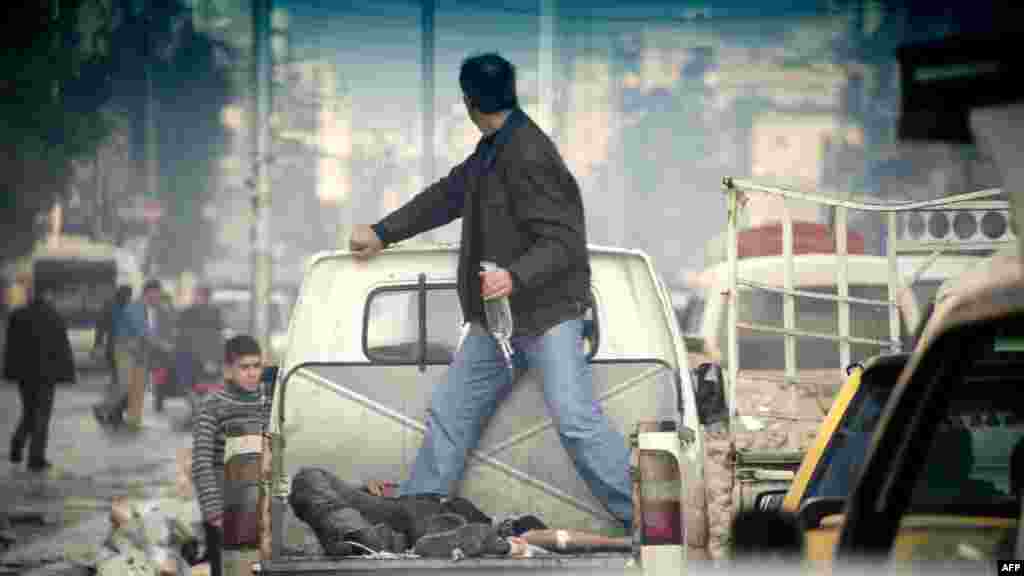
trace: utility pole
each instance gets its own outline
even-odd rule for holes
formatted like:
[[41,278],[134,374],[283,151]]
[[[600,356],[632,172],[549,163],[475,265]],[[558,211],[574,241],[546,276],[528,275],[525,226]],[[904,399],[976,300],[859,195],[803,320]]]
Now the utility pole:
[[[145,103],[143,131],[143,146],[145,154],[142,165],[145,176],[145,203],[157,203],[160,198],[160,175],[159,152],[157,148],[157,100],[153,85],[153,58],[157,57],[157,48],[153,41],[153,0],[146,0],[143,4],[146,18],[145,55]],[[145,245],[146,276],[154,277],[159,272],[153,248],[157,237],[157,222],[153,219],[150,223],[150,237]]]
[[[435,160],[434,155],[435,137],[435,20],[436,0],[422,0],[421,61],[421,74],[423,83],[422,150],[422,167],[423,187],[429,186],[434,180]],[[432,232],[425,237],[432,238]]]
[[265,354],[270,352],[268,312],[272,279],[272,257],[270,249],[270,222],[271,192],[269,184],[269,165],[272,161],[269,133],[269,119],[271,107],[271,56],[270,36],[271,0],[252,0],[253,27],[252,60],[251,74],[253,91],[250,124],[254,192],[252,205],[253,209],[253,255],[251,301],[251,333],[260,344]]
[[[63,28],[60,21],[61,14],[60,9],[59,0],[50,0],[50,23],[51,27],[59,32],[52,37],[52,48],[55,53],[59,53],[62,47],[63,35]],[[50,207],[48,216],[46,240],[50,245],[54,245],[58,240],[57,232],[54,231],[57,211],[60,209],[61,197],[57,196]],[[51,98],[56,107],[60,107],[61,88],[60,78],[54,78],[52,82],[51,91]],[[64,185],[66,191],[66,182]]]

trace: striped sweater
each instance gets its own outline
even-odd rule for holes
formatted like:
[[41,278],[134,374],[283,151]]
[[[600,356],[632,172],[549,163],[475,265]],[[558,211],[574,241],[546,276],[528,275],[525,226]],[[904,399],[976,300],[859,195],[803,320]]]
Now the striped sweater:
[[207,521],[222,516],[225,510],[224,475],[228,430],[261,430],[264,412],[259,392],[245,389],[232,382],[227,382],[223,390],[209,394],[203,399],[193,423],[193,479],[203,517]]

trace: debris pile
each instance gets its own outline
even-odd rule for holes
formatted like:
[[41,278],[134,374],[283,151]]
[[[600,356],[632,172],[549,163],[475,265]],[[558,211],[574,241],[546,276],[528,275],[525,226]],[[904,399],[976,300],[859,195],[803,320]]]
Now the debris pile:
[[191,481],[191,449],[181,449],[178,455],[174,498],[155,499],[132,502],[125,498],[115,498],[112,503],[110,516],[111,530],[98,556],[95,568],[99,576],[116,575],[130,573],[166,576],[196,576],[209,573],[209,567],[205,560],[205,536],[202,523],[198,513]]

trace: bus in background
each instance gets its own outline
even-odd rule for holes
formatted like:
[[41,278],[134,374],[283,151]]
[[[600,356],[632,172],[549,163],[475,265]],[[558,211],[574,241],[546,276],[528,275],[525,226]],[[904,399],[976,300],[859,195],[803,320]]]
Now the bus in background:
[[137,296],[144,280],[140,265],[132,252],[112,244],[96,242],[85,237],[64,235],[57,241],[41,241],[31,253],[8,264],[3,268],[5,306],[9,310],[25,305],[27,296],[23,282],[31,278],[33,291],[53,291],[56,308],[68,325],[69,338],[77,367],[97,367],[103,356],[94,357],[91,353],[94,345],[96,327],[104,307],[111,298],[119,285],[130,285],[133,290],[133,297]]

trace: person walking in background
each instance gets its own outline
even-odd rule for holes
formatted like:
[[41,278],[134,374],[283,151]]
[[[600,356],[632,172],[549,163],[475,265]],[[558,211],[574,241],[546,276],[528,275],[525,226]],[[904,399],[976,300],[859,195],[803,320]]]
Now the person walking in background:
[[[252,458],[262,450],[262,430],[265,418],[260,388],[263,359],[259,344],[247,334],[229,339],[224,348],[225,380],[223,390],[209,394],[200,402],[193,426],[193,479],[206,531],[211,573],[215,576],[222,574],[250,573],[243,566],[259,559],[258,522],[258,508],[255,501],[240,500],[237,496],[251,493],[243,488],[259,481],[260,457]],[[234,506],[225,501],[228,494],[234,495]]]
[[131,299],[132,290],[130,286],[124,285],[118,287],[116,293],[105,306],[97,325],[93,352],[94,356],[102,354],[110,373],[104,402],[92,408],[97,419],[101,424],[118,424],[122,422],[127,399],[126,381],[120,380],[115,355],[116,327],[119,315],[124,307]]
[[[149,360],[149,375],[155,410],[162,413],[165,397],[175,395],[168,389],[176,384],[174,347],[171,345],[152,348]],[[175,343],[178,319],[171,295],[167,292],[161,291],[159,302],[155,310],[155,337],[162,343]]]
[[29,304],[10,313],[5,347],[4,378],[18,382],[23,415],[12,437],[9,458],[12,463],[21,463],[26,442],[30,441],[27,466],[30,471],[42,472],[52,465],[45,459],[56,384],[60,382],[74,382],[76,378],[74,361],[65,322],[52,304],[53,292],[33,289],[29,281],[25,287],[29,300]]
[[177,324],[176,354],[175,371],[179,387],[189,393],[190,407],[195,411],[195,396],[221,387],[223,382],[222,364],[224,345],[222,333],[223,323],[220,310],[210,303],[211,289],[208,285],[200,284],[195,287],[193,303],[180,314]]
[[170,352],[172,344],[160,339],[159,310],[162,288],[158,280],[149,280],[144,285],[141,297],[125,305],[118,317],[115,329],[115,361],[119,374],[119,381],[126,383],[126,409],[128,413],[127,423],[134,428],[141,426],[143,405],[146,385],[146,373],[150,363],[150,358],[158,351]]

